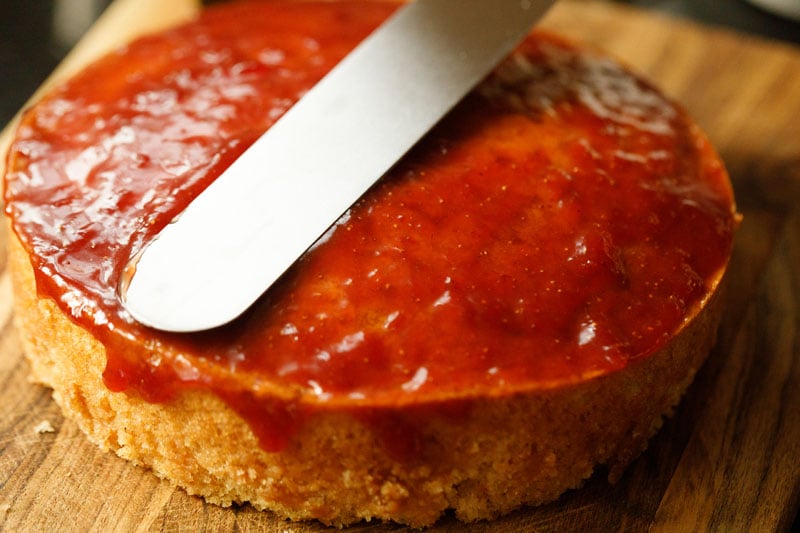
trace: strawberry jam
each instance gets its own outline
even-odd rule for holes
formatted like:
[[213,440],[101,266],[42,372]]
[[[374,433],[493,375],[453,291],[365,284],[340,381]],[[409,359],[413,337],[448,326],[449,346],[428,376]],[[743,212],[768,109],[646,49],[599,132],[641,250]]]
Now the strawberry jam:
[[6,210],[33,263],[40,296],[51,297],[72,320],[100,340],[107,349],[106,386],[156,402],[167,401],[183,388],[202,388],[218,395],[249,422],[267,450],[278,450],[306,415],[324,409],[353,410],[368,423],[375,410],[392,411],[551,388],[620,370],[662,348],[703,303],[730,254],[735,215],[727,176],[709,144],[680,107],[609,59],[580,51],[552,36],[532,35],[359,201],[299,262],[242,317],[222,328],[197,334],[167,334],[138,325],[121,308],[116,289],[126,262],[314,84],[395,9],[396,4],[373,2],[236,3],[207,11],[190,24],[137,41],[95,63],[26,112],[10,151],[5,184]]

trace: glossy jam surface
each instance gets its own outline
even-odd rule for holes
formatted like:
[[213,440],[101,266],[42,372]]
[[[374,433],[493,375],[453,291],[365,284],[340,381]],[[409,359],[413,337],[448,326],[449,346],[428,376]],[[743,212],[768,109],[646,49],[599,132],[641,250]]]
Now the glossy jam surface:
[[163,334],[138,326],[121,309],[115,290],[126,261],[340,59],[395,9],[391,3],[235,3],[206,13],[192,24],[137,42],[95,64],[27,113],[11,150],[5,197],[15,230],[32,256],[39,290],[106,345],[109,361],[103,377],[111,390],[127,390],[154,401],[166,400],[182,387],[210,388],[251,422],[266,418],[289,431],[300,409],[395,407],[553,387],[618,370],[664,346],[706,296],[729,255],[735,222],[732,195],[723,167],[683,111],[609,59],[581,52],[551,36],[532,36],[368,193],[254,308],[230,326],[197,335]]

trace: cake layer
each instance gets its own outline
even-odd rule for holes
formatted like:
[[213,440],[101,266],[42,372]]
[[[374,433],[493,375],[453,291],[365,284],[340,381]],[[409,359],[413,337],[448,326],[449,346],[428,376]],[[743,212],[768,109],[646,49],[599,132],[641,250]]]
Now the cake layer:
[[247,501],[294,518],[317,518],[337,525],[375,516],[424,526],[449,507],[469,521],[554,498],[589,475],[596,464],[611,464],[613,476],[642,449],[685,389],[712,344],[720,313],[718,290],[730,253],[737,218],[727,172],[705,137],[683,109],[615,61],[543,33],[533,34],[360,200],[252,309],[228,326],[197,334],[168,334],[137,325],[120,306],[117,290],[126,262],[350,50],[397,8],[396,2],[236,2],[206,11],[195,22],[137,41],[103,59],[51,93],[25,114],[9,153],[4,195],[15,237],[11,249],[18,324],[36,377],[52,387],[62,408],[96,442],[215,502]]

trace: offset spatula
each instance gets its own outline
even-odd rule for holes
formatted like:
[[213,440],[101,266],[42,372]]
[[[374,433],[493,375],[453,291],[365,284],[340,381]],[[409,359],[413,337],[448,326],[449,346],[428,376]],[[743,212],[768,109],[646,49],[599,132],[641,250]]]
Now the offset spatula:
[[206,189],[130,263],[131,278],[124,281],[120,290],[122,300],[134,319],[158,329],[181,332],[209,329],[229,322],[242,313],[302,255],[338,218],[499,62],[512,50],[554,1],[550,0],[419,0],[402,8],[344,59]]

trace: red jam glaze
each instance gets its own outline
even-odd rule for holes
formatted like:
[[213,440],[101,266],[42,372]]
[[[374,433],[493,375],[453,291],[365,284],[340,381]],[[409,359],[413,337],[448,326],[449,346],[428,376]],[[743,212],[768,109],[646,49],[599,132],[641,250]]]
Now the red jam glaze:
[[[385,410],[555,387],[621,369],[663,347],[708,294],[729,257],[735,220],[732,195],[725,171],[710,146],[683,111],[612,61],[579,51],[551,36],[532,36],[381,181],[250,311],[229,326],[196,335],[163,334],[138,325],[122,310],[115,291],[125,262],[396,6],[382,3],[266,3],[235,4],[210,10],[190,25],[140,40],[92,66],[26,113],[10,152],[5,197],[15,231],[31,255],[40,294],[53,298],[77,323],[94,334],[107,348],[106,386],[138,394],[151,401],[167,401],[180,387],[210,388],[250,422],[266,449],[281,449],[292,429],[319,409],[355,409],[367,423]],[[395,441],[385,424],[372,425]],[[414,439],[398,445],[409,452]],[[452,418],[452,406],[440,413]]]

